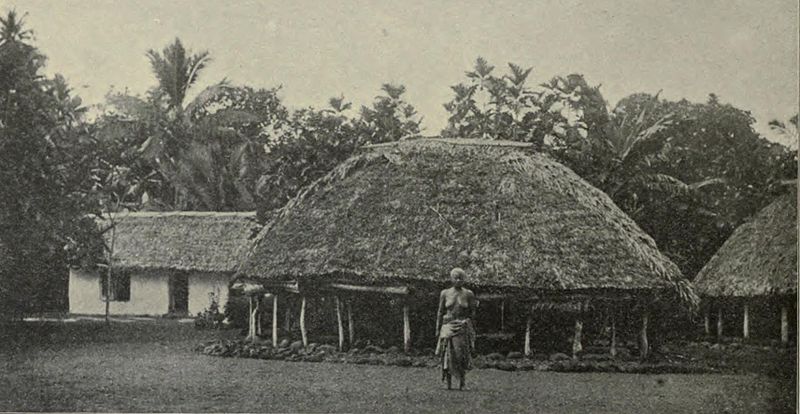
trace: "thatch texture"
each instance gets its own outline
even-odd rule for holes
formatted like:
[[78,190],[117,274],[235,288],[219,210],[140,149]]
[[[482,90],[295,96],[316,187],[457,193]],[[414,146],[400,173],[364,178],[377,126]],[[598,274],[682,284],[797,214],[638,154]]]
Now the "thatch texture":
[[[115,214],[115,231],[105,231],[106,242],[110,245],[112,233],[115,234],[114,251],[114,265],[119,268],[142,269],[161,269],[215,272],[233,272],[242,258],[258,229],[254,213],[198,212],[168,212],[164,213],[144,212]],[[106,219],[99,224],[106,229],[112,221]]]
[[696,292],[702,295],[715,297],[734,296],[740,297],[781,294],[796,294],[798,258],[797,192],[792,190],[789,194],[783,195],[762,210],[749,221],[738,227],[730,237],[699,273],[695,280]]
[[301,192],[264,228],[240,270],[240,276],[267,279],[295,279],[358,280],[362,282],[445,281],[452,266],[464,267],[472,285],[557,290],[604,289],[649,289],[667,287],[682,276],[676,266],[658,251],[654,242],[604,194],[567,168],[542,155],[530,153],[525,144],[496,141],[419,139],[368,147]]

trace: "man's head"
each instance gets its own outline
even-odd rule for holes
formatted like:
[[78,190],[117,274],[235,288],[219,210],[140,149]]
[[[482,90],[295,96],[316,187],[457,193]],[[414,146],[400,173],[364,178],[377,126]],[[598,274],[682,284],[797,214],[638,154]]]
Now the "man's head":
[[450,279],[453,286],[459,288],[463,286],[466,278],[466,274],[464,270],[460,268],[453,268],[450,273]]

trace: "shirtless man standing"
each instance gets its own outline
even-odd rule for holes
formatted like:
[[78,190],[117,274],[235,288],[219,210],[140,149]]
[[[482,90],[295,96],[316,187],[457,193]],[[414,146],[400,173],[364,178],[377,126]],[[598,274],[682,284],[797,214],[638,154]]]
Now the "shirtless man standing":
[[474,292],[464,287],[465,271],[459,268],[454,268],[450,273],[451,287],[441,291],[440,296],[436,322],[438,337],[436,352],[442,359],[442,379],[446,380],[448,389],[451,389],[452,375],[459,379],[459,388],[464,389],[466,372],[471,368],[471,353],[474,343],[474,329],[472,324],[476,311],[476,302]]

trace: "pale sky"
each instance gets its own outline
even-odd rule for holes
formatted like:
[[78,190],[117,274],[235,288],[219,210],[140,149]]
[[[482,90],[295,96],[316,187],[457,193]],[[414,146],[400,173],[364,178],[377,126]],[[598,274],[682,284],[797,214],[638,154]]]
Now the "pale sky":
[[36,45],[49,57],[48,73],[62,73],[87,104],[100,104],[111,86],[141,94],[155,83],[144,52],[151,48],[160,50],[177,36],[193,51],[208,50],[214,59],[194,91],[226,77],[234,83],[260,87],[283,85],[282,98],[291,109],[306,106],[324,107],[330,97],[342,94],[357,106],[370,103],[385,81],[405,84],[408,99],[424,118],[424,135],[435,135],[445,125],[447,116],[441,105],[451,98],[449,86],[462,81],[478,55],[504,71],[508,61],[535,68],[529,80],[532,85],[556,76],[582,72],[591,84],[602,84],[601,92],[612,105],[630,93],[662,91],[663,98],[704,102],[709,93],[717,93],[722,101],[753,112],[760,132],[772,137],[765,123],[774,118],[785,120],[798,111],[798,2],[794,0],[643,0],[405,1],[181,1],[0,0],[0,11],[28,12],[27,25],[35,31]]

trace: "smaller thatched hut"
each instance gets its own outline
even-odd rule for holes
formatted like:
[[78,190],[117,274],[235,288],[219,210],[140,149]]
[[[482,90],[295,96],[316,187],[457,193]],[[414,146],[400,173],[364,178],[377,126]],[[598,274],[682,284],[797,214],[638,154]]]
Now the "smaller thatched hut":
[[[517,303],[527,319],[524,352],[529,353],[535,309],[568,306],[585,313],[587,303],[627,310],[636,305],[642,322],[643,355],[647,349],[648,299],[674,288],[683,277],[675,264],[659,252],[653,240],[605,194],[547,156],[533,152],[529,144],[504,141],[423,138],[371,146],[363,149],[292,199],[265,227],[238,271],[243,287],[249,283],[253,291],[272,293],[273,343],[277,343],[278,292],[301,296],[300,324],[303,342],[308,342],[304,322],[307,297],[334,296],[340,348],[345,344],[345,318],[351,344],[354,336],[350,305],[378,295],[393,296],[402,306],[403,345],[409,350],[411,338],[410,314],[416,313],[417,320],[433,320],[424,306],[428,303],[436,304],[436,295],[447,282],[448,270],[457,266],[466,269],[480,300]],[[368,309],[371,325],[381,324],[380,304]],[[576,316],[574,350],[580,350],[581,320]],[[385,325],[399,326],[393,318]],[[433,327],[415,331],[433,332]]]
[[740,225],[696,277],[695,284],[698,294],[704,297],[705,318],[704,322],[706,333],[710,333],[710,310],[716,308],[716,325],[718,338],[723,335],[725,311],[737,309],[736,313],[741,315],[742,337],[749,338],[751,327],[751,308],[754,306],[763,311],[780,310],[780,336],[783,343],[789,341],[790,313],[796,312],[798,257],[797,191],[791,191],[773,202],[762,210],[749,221]]
[[105,293],[110,292],[109,313],[120,315],[194,315],[208,308],[212,300],[218,302],[221,311],[227,300],[229,282],[257,227],[255,213],[201,212],[137,212],[133,213],[120,213],[99,221],[100,228],[114,227],[104,233],[107,245],[113,246],[111,286],[107,285],[107,268],[90,269],[70,268],[69,287],[69,311],[75,314],[105,314]]

